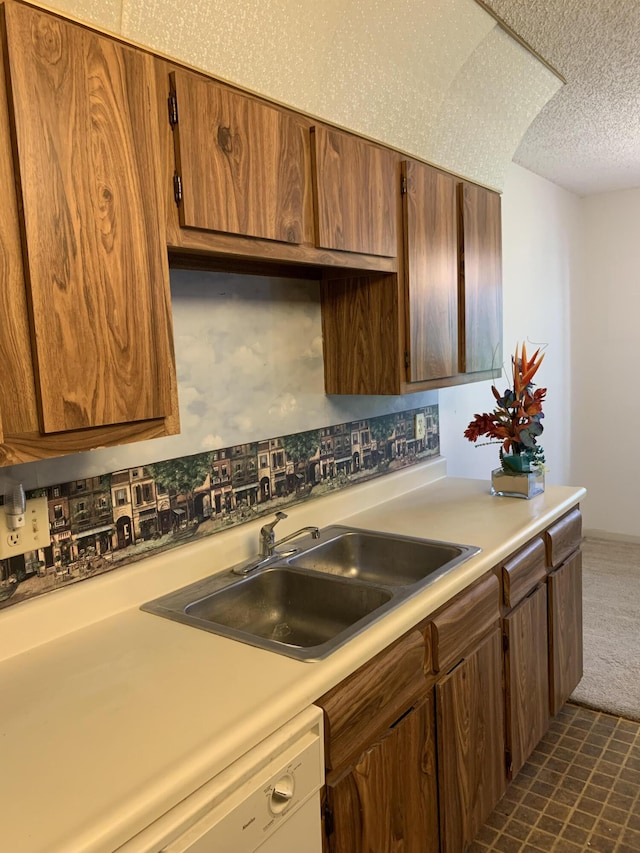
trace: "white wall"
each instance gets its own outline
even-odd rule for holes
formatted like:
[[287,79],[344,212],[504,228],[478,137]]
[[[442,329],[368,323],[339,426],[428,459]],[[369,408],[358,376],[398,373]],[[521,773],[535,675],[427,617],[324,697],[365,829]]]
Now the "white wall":
[[[636,371],[640,321],[640,188],[580,198],[512,163],[503,197],[504,359],[521,339],[548,343],[547,354],[539,373],[539,384],[548,387],[543,440],[548,465],[547,482],[585,485],[588,493],[582,504],[586,533],[640,541],[640,455],[633,446],[640,421],[640,396]],[[446,389],[439,393],[441,450],[448,461],[448,474],[489,480],[489,472],[497,463],[497,446],[477,448],[463,438],[463,432],[474,413],[492,410],[492,399],[489,381],[465,387]]]
[[590,491],[585,504],[585,526],[590,529],[640,540],[640,454],[635,446],[640,424],[640,399],[638,375],[640,340],[640,188],[591,196],[583,199],[585,268],[579,299],[575,300],[573,359],[574,435],[572,466],[576,476]]
[[[504,358],[507,378],[510,371],[510,355],[522,340],[547,344],[545,359],[539,371],[537,384],[548,388],[544,423],[545,431],[540,441],[545,450],[548,471],[546,476],[549,483],[582,483],[582,477],[574,475],[571,465],[572,441],[572,397],[570,359],[572,330],[571,307],[574,294],[579,295],[579,265],[581,261],[581,203],[579,198],[519,166],[511,164],[502,201],[503,242]],[[440,411],[441,452],[448,460],[448,474],[489,480],[491,469],[498,466],[498,445],[477,447],[462,436],[474,413],[492,411],[494,399],[489,381],[466,386],[441,390],[439,395]],[[496,384],[502,391],[507,386],[504,378]]]

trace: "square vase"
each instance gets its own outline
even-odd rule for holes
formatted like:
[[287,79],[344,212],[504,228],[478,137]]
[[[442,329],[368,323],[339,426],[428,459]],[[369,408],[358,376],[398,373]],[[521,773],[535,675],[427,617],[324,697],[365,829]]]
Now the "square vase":
[[530,472],[507,472],[500,468],[492,470],[491,481],[491,494],[498,496],[515,497],[529,499],[544,492],[544,471],[537,470]]

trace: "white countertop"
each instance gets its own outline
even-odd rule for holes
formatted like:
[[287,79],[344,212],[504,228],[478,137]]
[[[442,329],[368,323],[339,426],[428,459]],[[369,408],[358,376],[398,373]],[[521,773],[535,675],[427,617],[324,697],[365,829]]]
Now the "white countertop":
[[444,464],[439,460],[290,509],[284,534],[304,524],[348,523],[353,526],[480,546],[482,552],[399,607],[321,662],[300,662],[140,611],[139,604],[247,557],[263,520],[174,550],[57,593],[0,611],[0,646],[8,656],[0,664],[0,786],[2,849],[17,853],[111,853],[370,658],[577,503],[585,493],[580,487],[548,487],[545,493],[529,501],[489,496],[486,481],[443,478]]

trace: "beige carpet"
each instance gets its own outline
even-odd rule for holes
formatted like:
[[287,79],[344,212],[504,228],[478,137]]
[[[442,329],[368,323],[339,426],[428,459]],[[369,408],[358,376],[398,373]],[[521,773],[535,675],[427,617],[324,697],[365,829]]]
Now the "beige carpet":
[[584,670],[584,677],[570,698],[576,703],[631,719],[640,721],[640,545],[597,539],[586,539],[583,543]]

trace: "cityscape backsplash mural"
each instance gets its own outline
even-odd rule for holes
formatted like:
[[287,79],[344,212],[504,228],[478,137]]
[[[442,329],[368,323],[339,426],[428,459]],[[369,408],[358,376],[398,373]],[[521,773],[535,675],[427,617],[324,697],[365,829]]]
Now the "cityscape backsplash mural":
[[251,442],[62,483],[29,492],[28,497],[47,495],[51,544],[43,549],[0,561],[0,608],[100,574],[202,536],[207,536],[297,502],[329,494],[439,454],[438,405],[428,405],[416,409],[357,420],[303,432]]

